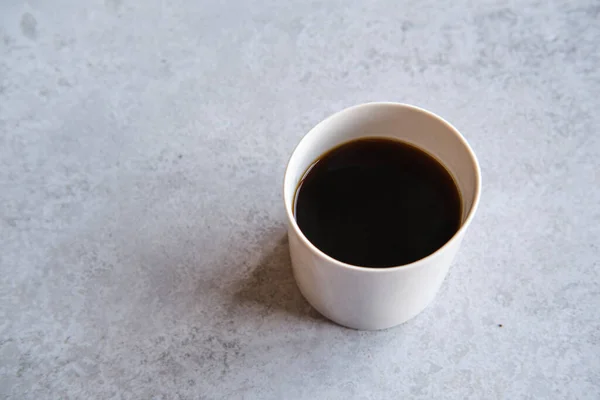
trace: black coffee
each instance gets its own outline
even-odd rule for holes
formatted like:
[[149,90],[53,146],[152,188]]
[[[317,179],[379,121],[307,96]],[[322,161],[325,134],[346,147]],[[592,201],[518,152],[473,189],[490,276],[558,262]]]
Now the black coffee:
[[460,228],[462,207],[459,191],[452,177],[445,167],[429,154],[404,142],[387,139],[360,139],[342,145],[324,154],[308,169],[296,190],[295,207],[295,217],[300,228],[309,241],[322,251],[333,258],[352,265],[378,268],[402,265],[413,262],[433,253],[447,242]]

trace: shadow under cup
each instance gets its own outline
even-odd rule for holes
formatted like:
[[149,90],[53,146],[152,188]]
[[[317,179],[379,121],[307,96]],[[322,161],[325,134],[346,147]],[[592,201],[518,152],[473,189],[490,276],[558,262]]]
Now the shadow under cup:
[[[434,297],[445,276],[478,205],[481,187],[480,170],[475,154],[460,133],[450,124],[434,114],[414,106],[394,103],[368,103],[343,110],[320,123],[301,140],[289,160],[284,181],[284,199],[288,223],[288,232],[294,276],[303,295],[318,311],[335,322],[355,329],[381,329],[396,325],[410,319],[424,309]],[[349,141],[368,137],[391,138],[412,144],[435,156],[451,173],[458,187],[462,199],[461,227],[447,243],[431,255],[407,265],[380,269],[358,267],[340,262],[326,255],[309,242],[298,227],[292,209],[296,189],[306,170],[314,161],[329,150]]]

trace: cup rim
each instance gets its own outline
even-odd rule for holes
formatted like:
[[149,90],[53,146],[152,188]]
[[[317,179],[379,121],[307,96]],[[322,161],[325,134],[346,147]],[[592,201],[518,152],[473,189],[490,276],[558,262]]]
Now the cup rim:
[[[288,160],[284,174],[283,189],[284,207],[285,205],[286,213],[290,225],[294,230],[301,241],[315,253],[337,266],[347,269],[358,271],[378,273],[392,272],[393,271],[418,268],[437,256],[457,241],[470,224],[478,207],[481,194],[481,175],[479,162],[473,150],[465,138],[457,128],[440,116],[432,112],[420,107],[406,103],[392,102],[368,102],[345,108],[325,118],[307,132],[300,140],[294,148]],[[465,220],[455,234],[442,246],[432,253],[425,257],[407,264],[400,265],[382,268],[375,268],[350,264],[338,260],[326,254],[309,241],[299,227],[293,214],[292,203],[286,194],[285,188],[290,174],[289,168],[291,159],[292,159],[301,143],[316,129],[340,114],[345,112],[354,111],[361,108],[374,106],[392,106],[422,113],[431,118],[435,119],[446,126],[449,130],[453,131],[465,147],[472,160],[476,179],[474,198],[470,209]]]

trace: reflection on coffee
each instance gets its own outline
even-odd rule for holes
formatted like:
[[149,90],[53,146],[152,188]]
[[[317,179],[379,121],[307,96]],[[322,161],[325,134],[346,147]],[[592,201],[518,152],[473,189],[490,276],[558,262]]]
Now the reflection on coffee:
[[339,261],[358,266],[379,268],[403,265],[422,259],[442,247],[460,228],[462,207],[460,194],[452,176],[442,164],[429,154],[414,146],[397,140],[378,138],[366,138],[353,141],[337,147],[318,158],[307,170],[296,190],[294,209],[295,218],[301,230],[310,242],[326,254]]

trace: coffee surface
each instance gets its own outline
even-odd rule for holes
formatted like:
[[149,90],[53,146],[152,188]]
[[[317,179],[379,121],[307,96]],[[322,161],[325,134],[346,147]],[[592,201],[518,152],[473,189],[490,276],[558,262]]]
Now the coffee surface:
[[294,214],[300,229],[310,242],[326,254],[337,260],[357,266],[379,268],[404,265],[428,256],[440,248],[456,233],[460,226],[462,205],[459,191],[451,175],[444,166],[433,157],[419,148],[404,142],[389,139],[369,138],[356,140],[342,145],[327,152],[308,168],[296,191]]

